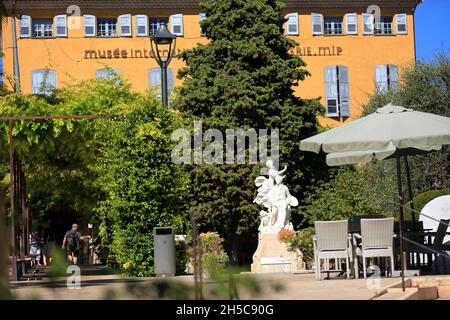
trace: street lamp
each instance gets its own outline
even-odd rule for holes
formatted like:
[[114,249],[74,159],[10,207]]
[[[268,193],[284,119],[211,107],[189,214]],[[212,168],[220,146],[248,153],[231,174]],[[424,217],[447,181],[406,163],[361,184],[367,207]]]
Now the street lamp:
[[[169,32],[167,26],[164,22],[154,34],[150,36],[151,44],[151,48],[152,54],[161,69],[161,76],[162,98],[163,105],[166,107],[168,106],[168,94],[167,71],[167,67],[169,64],[175,53],[176,41],[176,36]],[[160,55],[160,46],[167,46],[168,45],[169,47],[167,51],[168,56]]]

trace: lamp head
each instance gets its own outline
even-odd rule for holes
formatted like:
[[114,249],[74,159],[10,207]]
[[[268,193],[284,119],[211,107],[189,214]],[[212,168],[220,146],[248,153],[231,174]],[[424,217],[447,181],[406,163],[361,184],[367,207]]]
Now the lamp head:
[[151,40],[153,40],[156,44],[157,45],[167,45],[171,44],[176,37],[176,36],[171,33],[168,29],[166,24],[164,22],[159,28],[155,33],[155,34],[151,36]]

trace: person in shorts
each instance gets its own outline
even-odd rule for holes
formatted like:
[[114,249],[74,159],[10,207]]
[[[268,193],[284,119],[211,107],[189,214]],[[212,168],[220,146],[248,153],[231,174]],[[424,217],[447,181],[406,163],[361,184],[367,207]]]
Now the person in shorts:
[[73,265],[77,265],[79,256],[80,246],[81,241],[92,238],[89,236],[81,236],[80,232],[78,232],[78,225],[74,223],[72,226],[71,230],[67,231],[65,235],[63,240],[62,249],[66,249],[66,254],[67,258]]
[[41,259],[42,249],[41,251],[42,243],[42,238],[40,233],[38,230],[34,230],[31,234],[30,250],[30,254],[37,265],[37,266],[41,266]]

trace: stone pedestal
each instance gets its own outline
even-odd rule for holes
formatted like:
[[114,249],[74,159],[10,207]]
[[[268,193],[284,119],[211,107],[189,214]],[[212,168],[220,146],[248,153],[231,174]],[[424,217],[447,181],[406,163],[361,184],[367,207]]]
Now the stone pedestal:
[[288,250],[287,244],[280,242],[277,238],[279,232],[263,233],[260,232],[258,239],[258,246],[253,256],[253,262],[251,266],[251,273],[289,273],[298,272],[306,270],[306,266],[302,259],[302,254],[298,249],[294,252]]

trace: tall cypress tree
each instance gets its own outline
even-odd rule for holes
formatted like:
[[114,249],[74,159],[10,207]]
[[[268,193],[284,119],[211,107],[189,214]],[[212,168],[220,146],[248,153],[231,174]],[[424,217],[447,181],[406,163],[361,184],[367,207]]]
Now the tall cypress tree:
[[[180,55],[187,66],[179,71],[178,77],[184,79],[173,105],[191,119],[202,120],[203,129],[216,128],[225,133],[225,129],[280,129],[280,164],[288,166],[286,182],[294,196],[301,201],[303,192],[324,172],[324,162],[312,154],[305,154],[299,150],[299,141],[316,133],[318,125],[316,116],[322,109],[319,100],[303,100],[293,95],[293,87],[310,75],[305,69],[305,63],[297,56],[290,55],[289,50],[297,45],[294,41],[283,35],[283,18],[281,14],[284,4],[276,0],[204,0],[201,5],[207,17],[200,25],[210,42],[184,51]],[[188,168],[192,184],[189,205],[190,214],[194,212],[202,229],[218,231],[226,240],[226,246],[234,262],[248,262],[253,252],[257,233],[259,207],[252,203],[258,189],[254,186],[254,178],[259,174],[260,166],[250,165],[203,165]],[[303,220],[293,211],[294,224],[298,227]],[[253,246],[246,245],[241,239],[253,239]]]

